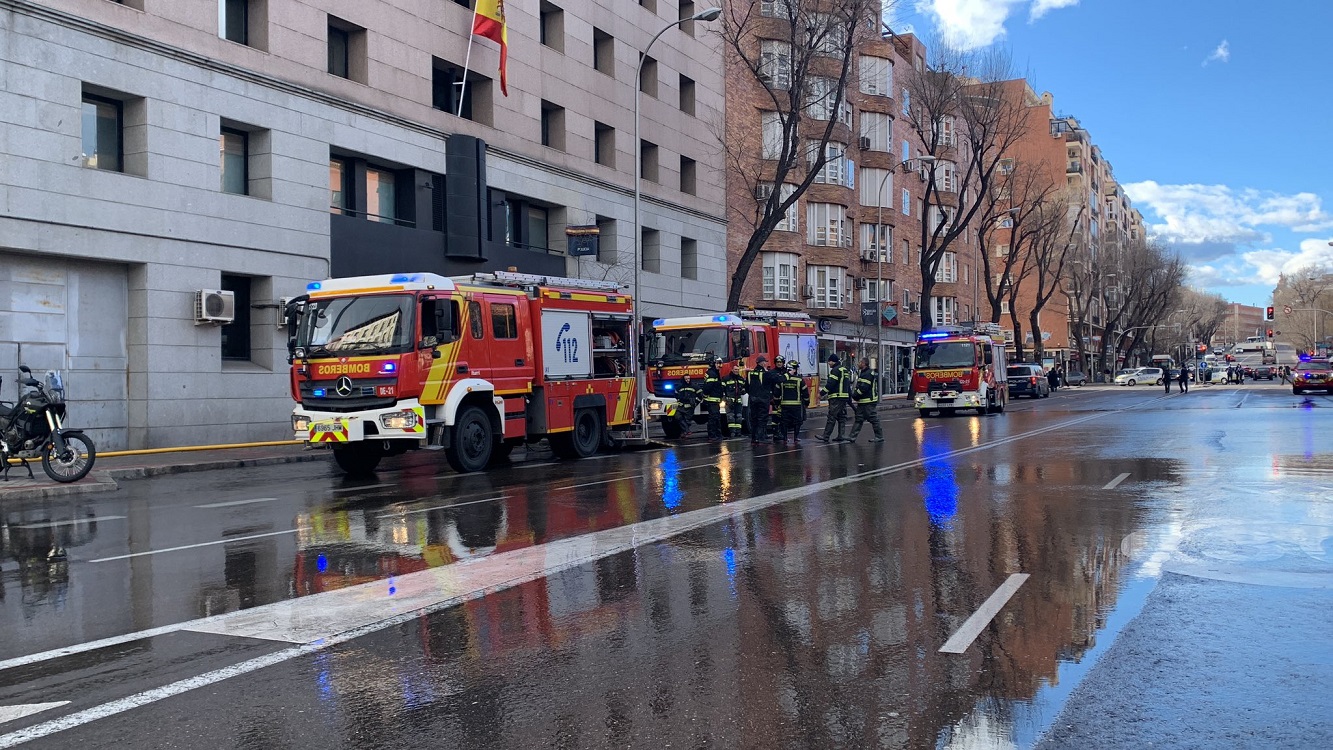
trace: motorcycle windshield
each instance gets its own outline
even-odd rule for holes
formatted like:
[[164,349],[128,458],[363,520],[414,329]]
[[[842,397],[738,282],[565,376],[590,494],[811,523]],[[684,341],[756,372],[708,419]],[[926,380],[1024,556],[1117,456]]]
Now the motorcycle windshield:
[[409,295],[378,295],[314,300],[306,304],[298,328],[296,347],[305,349],[310,357],[391,354],[409,351],[413,344],[413,298]]

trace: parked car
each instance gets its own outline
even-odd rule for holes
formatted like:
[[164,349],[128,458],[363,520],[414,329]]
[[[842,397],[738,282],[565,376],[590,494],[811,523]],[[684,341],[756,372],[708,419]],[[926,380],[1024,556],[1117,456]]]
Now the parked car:
[[1118,385],[1134,386],[1140,383],[1162,385],[1166,374],[1161,368],[1153,367],[1143,367],[1132,370],[1123,371],[1116,375],[1114,382]]
[[1044,398],[1050,396],[1050,386],[1046,375],[1040,365],[1025,363],[1010,365],[1007,369],[1007,377],[1010,397],[1014,398],[1024,395],[1034,398]]
[[1087,378],[1086,374],[1078,370],[1070,370],[1065,373],[1064,379],[1067,386],[1084,386],[1087,382]]
[[1292,382],[1293,394],[1298,395],[1313,390],[1320,390],[1326,393],[1333,393],[1333,370],[1326,361],[1318,360],[1300,362],[1294,369],[1292,375]]
[[1264,379],[1270,381],[1276,379],[1277,375],[1275,367],[1268,365],[1261,365],[1253,368],[1249,376],[1256,380]]

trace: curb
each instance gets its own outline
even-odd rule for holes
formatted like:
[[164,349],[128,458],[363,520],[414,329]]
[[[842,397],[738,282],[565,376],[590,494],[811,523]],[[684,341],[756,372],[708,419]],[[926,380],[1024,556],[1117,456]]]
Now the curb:
[[70,484],[49,484],[12,488],[7,488],[0,484],[0,502],[11,496],[27,499],[55,497],[116,491],[120,486],[108,472],[95,471],[83,480]]
[[207,461],[185,464],[130,467],[109,470],[105,472],[111,479],[130,480],[177,474],[225,469],[255,467],[310,462],[329,459],[332,453],[328,451],[312,451],[288,456],[281,456]]

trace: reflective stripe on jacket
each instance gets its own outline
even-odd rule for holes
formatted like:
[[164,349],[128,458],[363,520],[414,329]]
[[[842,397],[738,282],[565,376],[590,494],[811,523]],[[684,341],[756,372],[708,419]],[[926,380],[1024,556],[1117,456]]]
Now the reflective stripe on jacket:
[[782,383],[781,388],[781,404],[784,406],[798,406],[802,405],[801,392],[804,381],[798,376],[789,374]]
[[826,383],[826,388],[829,398],[849,398],[848,384],[850,380],[850,372],[844,367],[840,365],[830,370]]
[[876,403],[879,399],[877,374],[873,370],[869,370],[862,373],[857,382],[855,397],[855,403]]

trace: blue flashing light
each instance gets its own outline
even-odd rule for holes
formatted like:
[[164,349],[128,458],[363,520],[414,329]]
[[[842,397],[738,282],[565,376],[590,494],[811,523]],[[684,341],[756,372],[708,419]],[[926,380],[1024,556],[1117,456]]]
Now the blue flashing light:
[[390,283],[408,283],[419,282],[423,280],[421,274],[399,274],[392,277],[391,276]]
[[927,333],[922,333],[919,335],[919,339],[926,340],[946,338],[953,335],[947,332],[931,332]]
[[713,317],[713,322],[719,322],[723,323],[730,322],[730,317],[726,315],[718,315]]
[[321,398],[325,397],[326,390],[321,388],[322,389],[314,389],[312,393],[315,398]]
[[392,362],[384,362],[381,368],[381,373],[392,373],[396,371],[396,364]]
[[322,287],[322,282],[312,282],[307,285],[307,291],[319,291]]
[[674,384],[670,383],[666,383],[662,388],[666,391],[673,391],[674,389]]
[[655,328],[661,326],[665,324],[665,319],[655,319],[652,324]]
[[1312,357],[1307,354],[1303,354],[1298,357],[1300,362],[1308,362],[1312,361]]
[[320,573],[326,573],[328,570],[328,558],[322,554],[317,557],[316,563],[317,571]]

